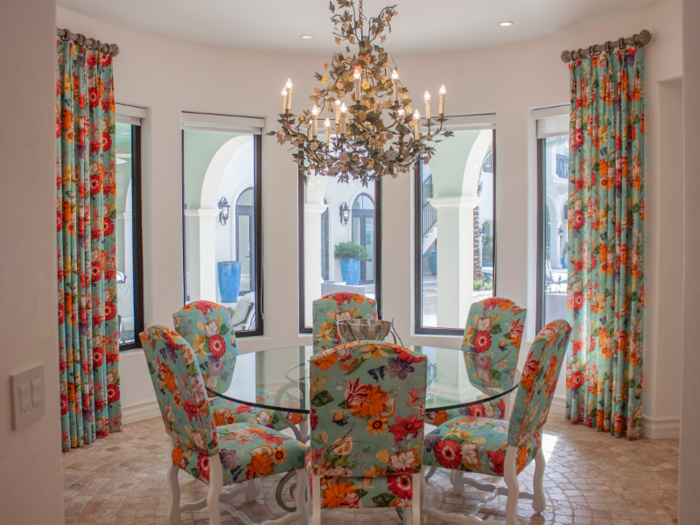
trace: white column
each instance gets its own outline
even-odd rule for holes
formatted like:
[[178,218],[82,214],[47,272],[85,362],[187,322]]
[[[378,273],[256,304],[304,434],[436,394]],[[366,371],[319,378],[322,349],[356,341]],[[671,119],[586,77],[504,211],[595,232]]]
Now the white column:
[[563,223],[559,221],[551,221],[547,224],[550,230],[550,260],[553,268],[561,268],[561,245],[558,232],[559,228]]
[[305,295],[305,321],[308,326],[312,325],[313,315],[312,302],[322,296],[321,278],[322,272],[322,247],[321,216],[326,209],[327,205],[307,202],[304,206],[304,273]]
[[127,277],[127,284],[134,284],[133,263],[133,236],[132,213],[126,213],[118,214],[118,218],[123,219],[123,228],[124,242],[123,246],[124,254],[124,271]]
[[464,327],[473,298],[473,210],[481,202],[479,197],[460,196],[432,198],[428,201],[437,209],[439,230],[437,257],[437,302],[438,326],[451,328]]
[[216,231],[216,224],[219,214],[219,209],[189,209],[184,212],[187,218],[190,232],[192,236],[197,235],[197,242],[193,237],[189,243],[190,279],[190,301],[201,300],[217,301]]

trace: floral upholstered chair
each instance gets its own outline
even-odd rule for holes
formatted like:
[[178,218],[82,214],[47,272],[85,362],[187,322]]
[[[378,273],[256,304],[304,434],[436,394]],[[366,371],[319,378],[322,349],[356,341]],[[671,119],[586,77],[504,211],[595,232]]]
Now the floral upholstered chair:
[[331,348],[341,343],[336,324],[337,320],[364,319],[378,319],[376,301],[358,294],[341,292],[327,295],[313,302],[313,344],[315,353]]
[[[214,391],[225,392],[231,383],[238,350],[235,334],[232,325],[230,311],[221,305],[208,301],[195,301],[187,305],[173,315],[175,329],[193,348],[199,364],[206,387]],[[264,409],[232,401],[213,395],[209,399],[213,412],[214,420],[218,426],[240,422],[254,422],[266,427],[282,431],[287,425],[280,420],[274,410]],[[296,423],[301,420],[301,415],[289,413],[287,417]]]
[[313,524],[320,524],[321,508],[411,507],[415,525],[420,524],[419,507],[420,476],[422,461],[425,395],[427,375],[427,358],[397,345],[362,341],[340,345],[316,355],[311,359],[311,440],[307,461],[312,480]]
[[[546,506],[542,483],[545,466],[545,460],[541,451],[541,430],[546,422],[562,364],[564,360],[572,329],[566,321],[558,320],[550,323],[541,330],[532,345],[525,364],[512,413],[509,422],[501,419],[466,417],[455,418],[440,426],[425,437],[424,464],[458,471],[478,473],[505,478],[506,487],[491,485],[493,495],[508,494],[506,516],[508,525],[517,525],[518,498],[533,499],[532,507],[536,512],[543,512]],[[537,462],[534,477],[534,493],[519,492],[517,476],[533,459]],[[454,516],[434,508],[424,508],[424,512],[448,522],[477,523],[477,520],[458,519]],[[470,516],[475,516],[491,498],[487,498],[473,510]]]
[[[210,525],[221,525],[220,503],[250,489],[242,487],[222,494],[222,486],[296,470],[297,486],[305,487],[306,475],[304,467],[305,445],[278,432],[252,423],[238,423],[222,426],[215,425],[198,362],[191,346],[176,332],[162,326],[152,326],[140,335],[165,428],[171,439],[172,459],[168,475],[172,500],[168,513],[168,522],[172,525],[180,523],[180,511],[208,507]],[[178,477],[180,469],[209,485],[207,498],[180,507]],[[304,491],[299,490],[296,499],[298,523],[307,523]],[[244,515],[227,505],[221,505],[221,509],[240,519]],[[288,515],[279,520],[289,521]]]
[[[516,370],[527,310],[519,307],[512,300],[501,298],[489,298],[471,305],[463,340],[462,349],[469,378],[474,385],[482,385],[487,392],[490,385],[497,387],[504,381],[509,382]],[[428,415],[428,422],[434,425],[440,425],[451,419],[463,416],[499,418],[506,418],[506,408],[504,400],[495,401],[488,401],[463,408],[431,412]]]

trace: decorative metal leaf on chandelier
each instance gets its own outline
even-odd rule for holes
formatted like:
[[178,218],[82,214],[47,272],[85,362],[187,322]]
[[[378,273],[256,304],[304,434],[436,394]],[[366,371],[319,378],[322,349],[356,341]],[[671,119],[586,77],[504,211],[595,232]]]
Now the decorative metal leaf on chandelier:
[[[444,137],[451,137],[454,132],[443,130],[445,87],[441,86],[438,118],[431,120],[430,95],[426,90],[425,96],[427,133],[420,135],[421,118],[419,110],[412,108],[407,88],[401,83],[395,64],[391,75],[388,68],[392,59],[376,41],[385,42],[387,31],[391,32],[391,20],[397,15],[396,6],[385,7],[377,17],[364,18],[361,0],[356,14],[354,0],[335,0],[342,12],[336,13],[336,4],[330,2],[336,44],[346,43],[346,54],[335,53],[330,64],[324,64],[324,74],[316,73],[315,78],[323,84],[323,88],[314,87],[311,99],[314,106],[298,115],[291,114],[292,82],[288,80],[282,94],[283,110],[278,121],[281,125],[280,130],[267,135],[276,135],[280,144],[290,143],[296,150],[293,156],[304,179],[313,174],[336,177],[341,181],[360,180],[365,187],[369,182],[388,175],[394,177],[407,172],[420,160],[427,164],[435,152],[435,145]],[[330,118],[325,118],[325,141],[318,134],[318,120],[326,113],[334,115],[335,127],[332,137]],[[350,44],[359,47],[357,54],[351,54]]]

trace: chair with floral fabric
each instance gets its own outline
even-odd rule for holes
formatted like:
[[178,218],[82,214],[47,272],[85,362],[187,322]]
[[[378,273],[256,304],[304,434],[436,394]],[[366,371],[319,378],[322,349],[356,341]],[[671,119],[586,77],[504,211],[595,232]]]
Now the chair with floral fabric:
[[[550,323],[542,329],[533,342],[524,367],[510,420],[488,418],[460,417],[443,424],[425,437],[424,464],[441,467],[453,470],[485,474],[504,478],[506,486],[482,483],[481,490],[492,490],[491,494],[473,509],[469,516],[452,514],[433,508],[424,508],[424,513],[434,516],[450,523],[475,524],[483,522],[475,517],[487,502],[499,495],[507,495],[506,517],[508,525],[517,525],[518,498],[531,499],[533,509],[541,513],[546,506],[542,483],[545,466],[545,460],[541,450],[541,432],[547,418],[571,334],[571,327],[566,321],[558,320]],[[536,464],[534,476],[534,493],[520,492],[517,475],[534,460]]]
[[311,437],[307,463],[312,480],[313,524],[320,525],[322,508],[412,507],[413,524],[420,525],[419,499],[423,444],[424,413],[427,372],[427,358],[397,345],[373,341],[360,341],[337,346],[314,356],[311,360],[310,376],[311,396]]
[[[230,310],[216,303],[200,300],[188,304],[173,315],[175,329],[193,348],[199,364],[206,387],[217,392],[225,392],[231,383],[238,349],[232,324]],[[213,411],[214,420],[218,426],[241,422],[252,422],[277,430],[283,430],[287,426],[277,415],[274,410],[260,408],[228,400],[212,394],[209,401]],[[301,415],[288,413],[287,417],[297,424],[301,419]]]
[[[223,486],[285,472],[296,471],[297,486],[302,487],[306,485],[305,460],[305,445],[278,432],[252,423],[239,423],[217,427],[214,422],[201,373],[194,351],[185,339],[170,329],[160,326],[151,326],[140,336],[166,431],[170,436],[172,447],[172,463],[169,468],[168,477],[172,501],[168,513],[168,523],[174,525],[180,522],[180,512],[208,507],[209,525],[220,525],[222,510],[247,523],[253,523],[244,514],[222,503],[248,490],[245,486],[222,493]],[[180,506],[178,475],[180,468],[209,486],[207,497],[199,501]],[[283,525],[294,520],[301,524],[307,521],[304,491],[300,489],[296,496],[297,512],[264,523]]]
[[[510,382],[516,370],[527,310],[519,307],[511,300],[503,298],[489,298],[473,304],[470,309],[462,345],[467,372],[472,384],[482,386],[487,393],[490,385],[498,387],[502,381]],[[428,422],[438,426],[453,418],[462,416],[483,417],[502,419],[507,417],[505,403],[502,398],[497,401],[488,401],[463,408],[430,412],[427,416]]]
[[343,292],[337,292],[313,301],[313,338],[314,354],[335,346],[341,343],[336,324],[337,320],[364,319],[378,319],[378,315],[376,301],[358,294]]

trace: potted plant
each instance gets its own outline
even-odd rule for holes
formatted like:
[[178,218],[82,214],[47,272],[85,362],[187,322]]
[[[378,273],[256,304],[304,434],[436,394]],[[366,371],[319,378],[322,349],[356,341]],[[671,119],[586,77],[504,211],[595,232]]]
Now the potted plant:
[[340,260],[342,279],[345,281],[346,285],[355,286],[359,284],[360,274],[360,263],[368,260],[369,254],[363,246],[350,242],[336,244],[334,254],[335,258]]

